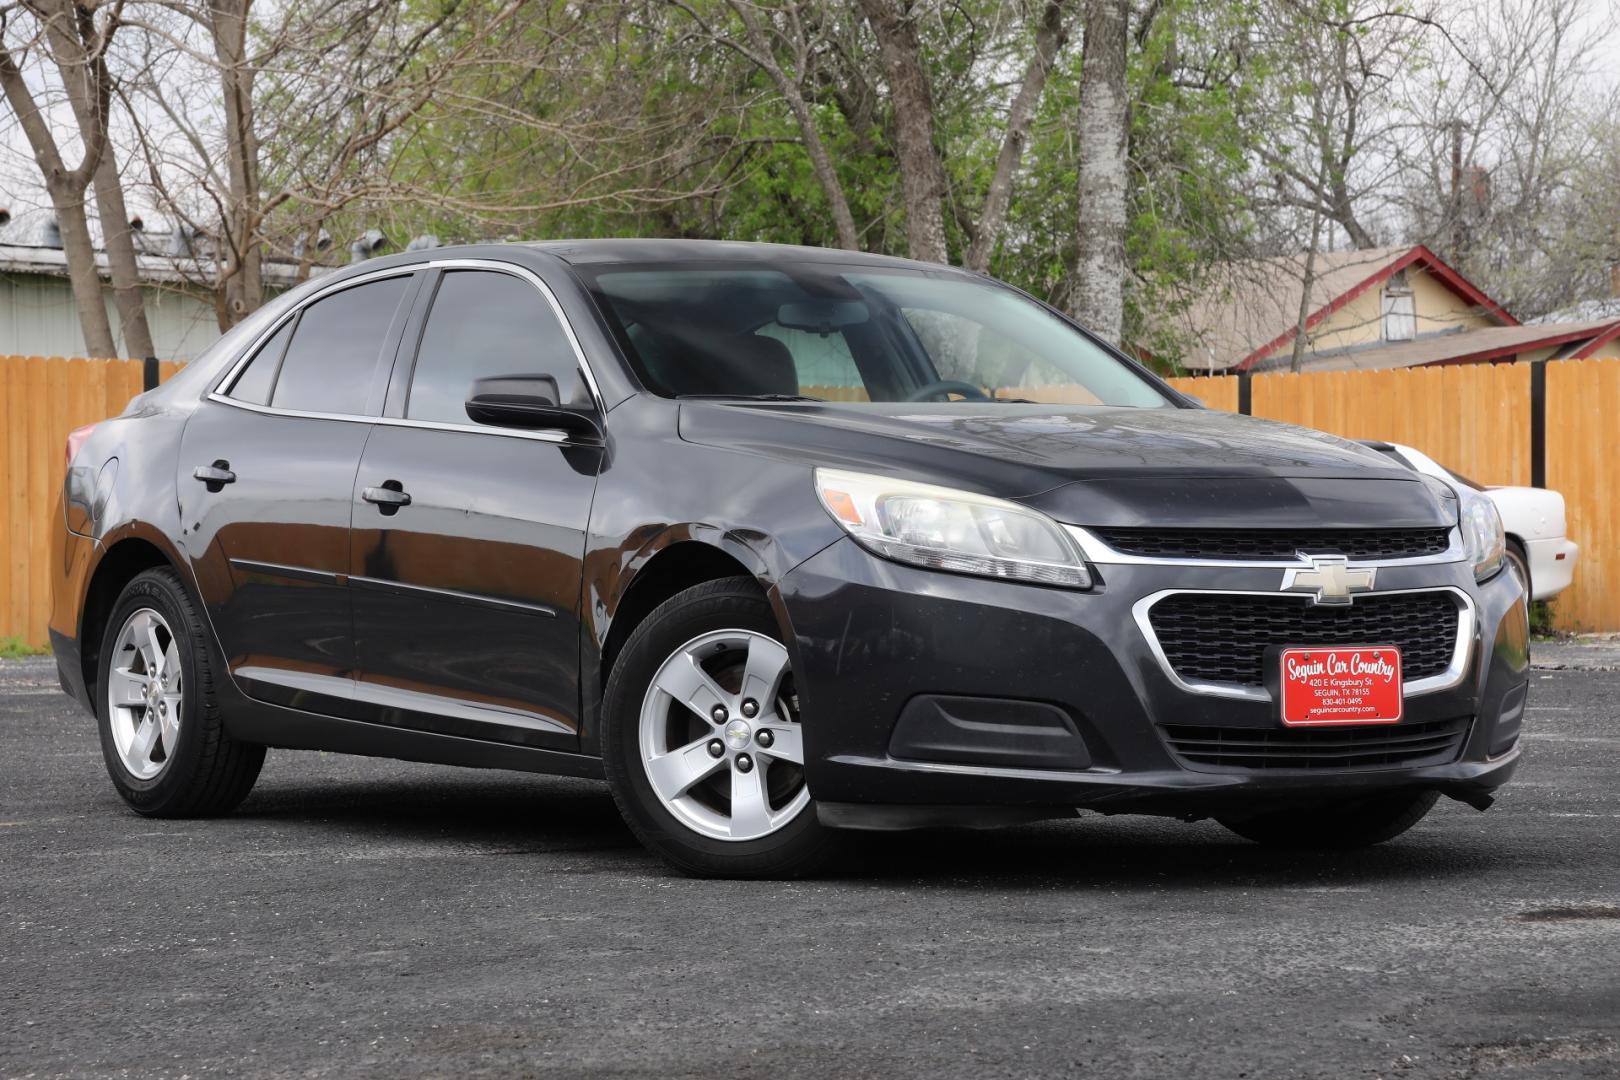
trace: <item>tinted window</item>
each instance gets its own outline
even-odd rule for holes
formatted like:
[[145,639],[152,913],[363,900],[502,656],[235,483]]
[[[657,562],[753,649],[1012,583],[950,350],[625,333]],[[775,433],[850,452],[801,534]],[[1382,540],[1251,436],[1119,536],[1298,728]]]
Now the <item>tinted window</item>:
[[544,298],[533,286],[518,277],[498,272],[458,271],[445,273],[437,292],[418,351],[406,412],[408,418],[449,423],[470,424],[464,407],[474,380],[503,375],[551,375],[556,379],[561,401],[568,402],[579,392],[575,354],[563,329]]
[[861,373],[854,362],[850,347],[843,333],[835,331],[823,333],[786,328],[773,321],[755,331],[756,335],[772,338],[783,343],[792,358],[797,378],[795,392],[834,400],[867,400]]
[[1040,304],[1012,290],[961,272],[884,267],[870,269],[796,260],[778,267],[727,267],[698,262],[647,267],[575,268],[589,281],[645,386],[669,396],[804,394],[847,401],[914,401],[991,400],[1161,408],[1174,404],[1149,377]]
[[302,411],[351,414],[364,414],[378,359],[390,324],[407,288],[408,275],[367,283],[332,295],[304,308],[277,378],[272,401],[274,407]]
[[269,340],[262,345],[237,379],[227,395],[234,399],[261,405],[268,404],[276,373],[292,332],[295,319],[289,319]]

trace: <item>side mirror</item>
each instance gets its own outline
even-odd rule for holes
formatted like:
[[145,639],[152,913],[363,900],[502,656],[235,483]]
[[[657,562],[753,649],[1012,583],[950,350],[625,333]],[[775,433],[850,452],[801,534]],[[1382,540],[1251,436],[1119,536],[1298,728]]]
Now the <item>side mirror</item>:
[[561,404],[556,379],[549,375],[523,375],[483,378],[475,381],[465,407],[468,417],[476,423],[493,426],[531,430],[561,430],[577,436],[600,440],[602,432],[594,409]]

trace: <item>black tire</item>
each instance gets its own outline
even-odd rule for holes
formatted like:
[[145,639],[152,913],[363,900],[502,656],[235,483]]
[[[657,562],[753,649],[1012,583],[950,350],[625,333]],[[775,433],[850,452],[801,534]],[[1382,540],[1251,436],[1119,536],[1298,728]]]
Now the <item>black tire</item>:
[[655,794],[641,758],[639,738],[640,713],[645,696],[662,663],[694,638],[713,631],[733,629],[757,632],[780,642],[782,637],[770,606],[753,579],[738,577],[707,582],[683,591],[660,605],[634,630],[613,664],[602,705],[602,741],[606,776],[619,811],[637,838],[677,870],[694,876],[736,878],[787,878],[811,875],[833,859],[841,846],[841,835],[818,822],[814,799],[780,830],[754,840],[724,840],[706,836],[681,821]]
[[[103,630],[96,686],[96,711],[104,760],[116,790],[131,808],[144,816],[172,818],[217,816],[230,812],[250,793],[266,757],[264,746],[237,741],[226,734],[215,690],[218,666],[204,625],[192,601],[174,572],[165,568],[144,571],[131,580],[120,595]],[[179,732],[175,750],[155,777],[141,780],[122,761],[114,739],[108,687],[118,634],[130,616],[144,607],[157,611],[172,630],[183,682]]]
[[1350,849],[1370,846],[1390,840],[1407,831],[1425,816],[1438,800],[1439,792],[1427,790],[1390,792],[1367,798],[1312,807],[1299,807],[1251,816],[1236,817],[1218,816],[1217,820],[1228,829],[1249,840],[1268,846],[1295,849]]

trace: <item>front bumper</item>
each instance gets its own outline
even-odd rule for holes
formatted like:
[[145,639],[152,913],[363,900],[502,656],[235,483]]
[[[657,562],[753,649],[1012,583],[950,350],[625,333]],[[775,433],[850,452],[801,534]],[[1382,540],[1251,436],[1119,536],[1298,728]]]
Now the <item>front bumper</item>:
[[[1172,750],[1163,725],[1182,724],[1254,733],[1283,730],[1270,695],[1201,693],[1168,671],[1132,611],[1144,597],[1166,591],[1277,592],[1281,575],[1275,568],[1152,564],[1103,565],[1098,586],[1087,592],[1024,585],[921,570],[879,559],[846,538],[785,575],[779,590],[791,631],[796,683],[804,712],[807,780],[828,821],[844,825],[891,822],[926,823],[933,807],[941,820],[972,824],[962,808],[985,807],[988,819],[1072,808],[1203,816],[1231,807],[1301,803],[1406,787],[1433,788],[1480,804],[1516,768],[1528,664],[1528,620],[1518,583],[1505,573],[1479,586],[1462,562],[1382,567],[1377,591],[1447,588],[1467,595],[1467,638],[1456,676],[1408,697],[1402,726],[1454,722],[1467,728],[1452,759],[1410,767],[1212,769],[1191,764]],[[896,722],[910,703],[930,695],[1008,702],[1021,721],[1028,702],[1063,713],[1085,746],[1067,765],[1006,764],[990,752],[976,762],[957,752],[937,761],[893,753]]]
[[1579,545],[1564,537],[1526,541],[1526,553],[1532,580],[1532,599],[1540,601],[1550,599],[1569,587],[1572,582],[1575,565],[1579,552]]

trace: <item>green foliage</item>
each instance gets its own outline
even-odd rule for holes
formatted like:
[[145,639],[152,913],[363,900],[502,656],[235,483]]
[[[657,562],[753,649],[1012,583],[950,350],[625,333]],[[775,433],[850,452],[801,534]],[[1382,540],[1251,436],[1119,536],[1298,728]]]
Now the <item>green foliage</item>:
[[[727,0],[533,0],[489,41],[481,36],[507,0],[410,0],[364,36],[327,26],[316,33],[340,65],[365,63],[364,41],[383,40],[402,65],[391,86],[432,87],[424,105],[368,149],[325,197],[291,200],[278,211],[347,239],[376,224],[398,244],[425,232],[447,241],[619,236],[694,237],[830,246],[838,241],[829,199],[806,150],[798,120],[763,54],[800,89],[866,251],[905,255],[905,224],[884,58],[856,0],[755,0],[746,6],[759,38]],[[1342,188],[1353,163],[1335,148],[1347,134],[1346,96],[1382,92],[1394,75],[1445,85],[1417,21],[1363,0],[1157,0],[1132,6],[1127,67],[1129,106],[1126,338],[1171,371],[1189,349],[1173,318],[1211,286],[1211,270],[1233,260],[1300,250],[1322,212],[1301,193],[1312,177]],[[948,4],[907,3],[931,89],[949,256],[960,260],[971,243],[1005,136],[1006,114],[1032,55],[1044,0],[953,0]],[[1083,4],[1068,0],[1066,36],[1035,112],[989,271],[1053,303],[1068,303],[1078,216],[1076,122],[1079,105]],[[276,140],[266,148],[266,189],[312,186],[305,171],[370,122],[365,95],[332,91],[330,81],[290,68],[263,75],[260,113],[275,117]],[[1542,246],[1559,252],[1600,247],[1615,200],[1611,146],[1604,163],[1573,178],[1557,210],[1580,228],[1540,227]],[[1522,272],[1534,280],[1520,289],[1513,281],[1516,253],[1491,248],[1466,264],[1516,297],[1537,286],[1552,304],[1541,262]],[[1399,135],[1425,123],[1412,100],[1403,114],[1385,97],[1379,121]],[[1342,80],[1323,78],[1327,65],[1348,55],[1355,59]],[[1568,289],[1599,289],[1596,269]],[[420,47],[398,47],[431,25]]]
[[[397,242],[428,231],[446,240],[616,236],[704,237],[827,246],[837,242],[827,197],[810,164],[797,123],[772,77],[735,45],[753,45],[732,6],[717,0],[691,0],[688,8],[649,0],[597,5],[555,1],[536,5],[514,29],[502,62],[449,70],[432,101],[382,149],[395,186],[421,197],[366,201],[335,216],[328,228],[343,237],[378,223]],[[1163,0],[1132,36],[1129,331],[1155,353],[1174,357],[1178,344],[1159,335],[1152,314],[1179,303],[1204,267],[1242,245],[1253,231],[1245,192],[1244,100],[1256,65],[1240,66],[1231,46],[1252,14],[1247,0],[1211,12],[1187,0]],[[798,80],[867,250],[905,255],[904,221],[882,57],[855,3],[833,0],[820,4],[754,7],[785,71]],[[1039,0],[958,0],[914,9],[933,96],[935,138],[946,180],[945,215],[949,253],[959,259],[969,247],[1003,140],[1006,111],[1032,54]],[[1039,102],[991,272],[1052,302],[1065,301],[1077,211],[1075,129],[1082,29],[1076,4],[1067,12],[1067,37]],[[426,72],[448,64],[463,38],[450,33],[411,60]],[[440,8],[425,1],[405,8],[404,20],[428,20]],[[467,0],[462,14],[489,10],[493,0]]]
[[52,650],[47,646],[34,646],[27,643],[21,637],[13,636],[0,636],[0,659],[8,660],[50,655]]

